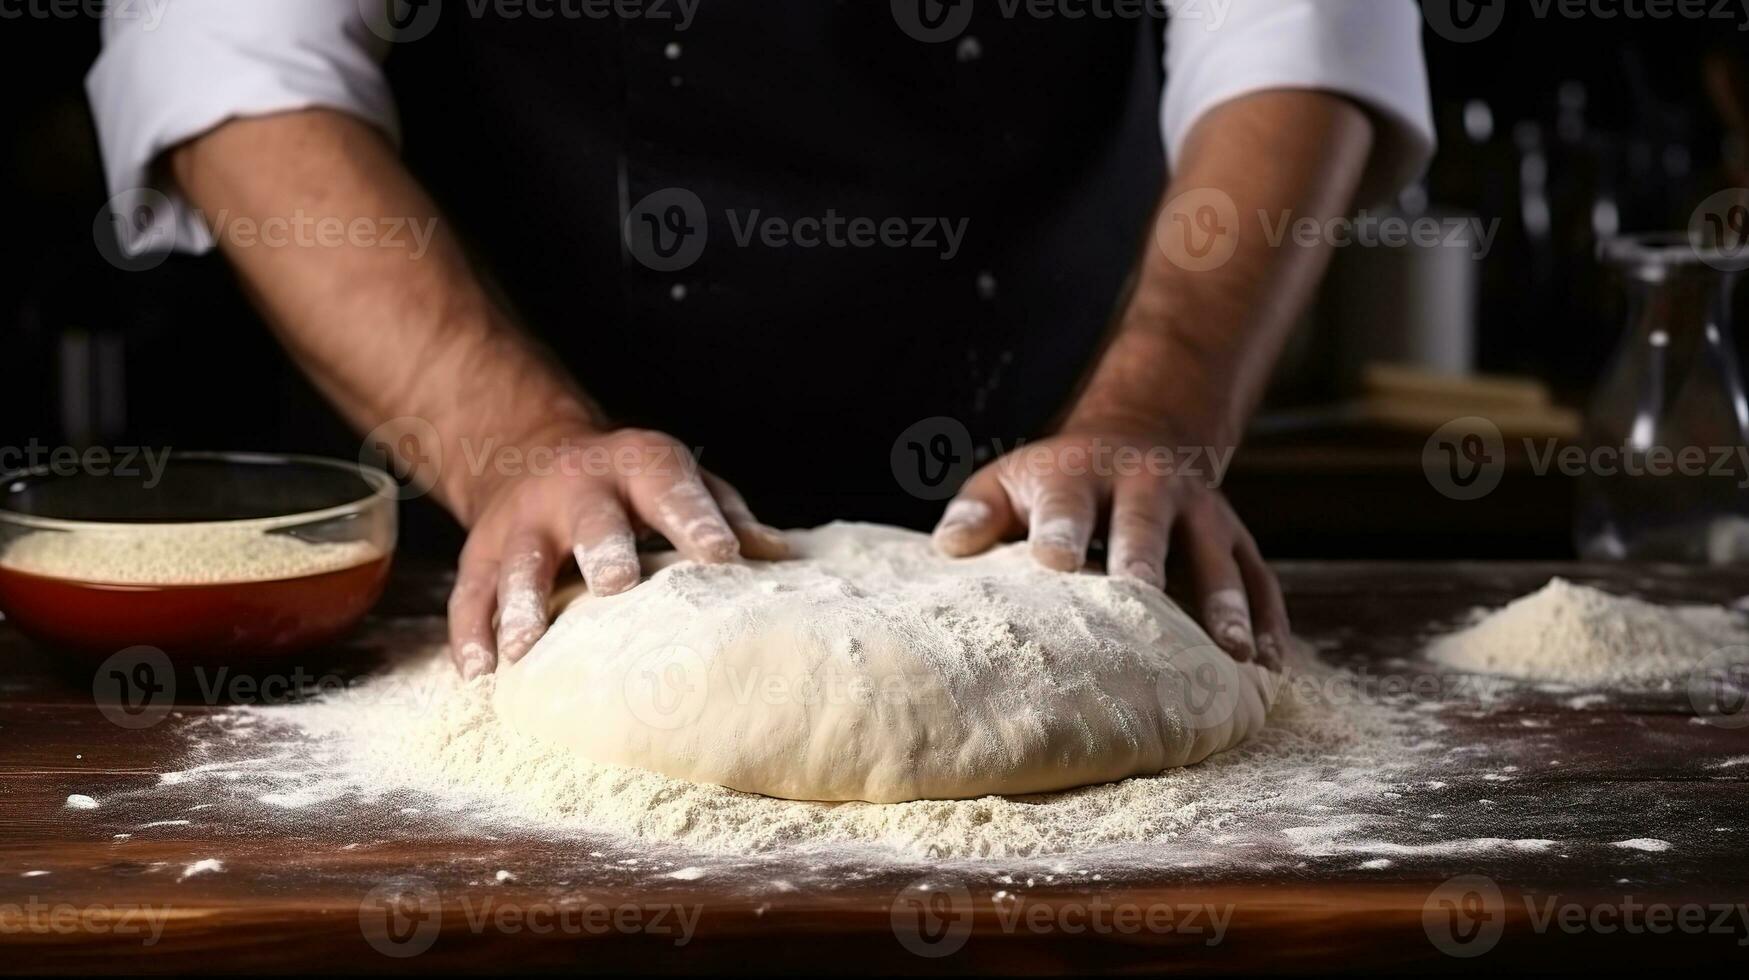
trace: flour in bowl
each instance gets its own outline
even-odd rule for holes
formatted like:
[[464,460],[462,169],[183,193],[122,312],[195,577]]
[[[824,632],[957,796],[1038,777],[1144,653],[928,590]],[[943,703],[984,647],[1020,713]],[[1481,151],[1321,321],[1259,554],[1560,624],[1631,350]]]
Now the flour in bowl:
[[0,568],[51,578],[90,583],[167,586],[237,584],[301,578],[353,568],[381,558],[381,551],[369,541],[310,542],[282,532],[278,521],[241,521],[196,525],[142,524],[80,529],[76,534],[49,529],[20,536],[0,549]]

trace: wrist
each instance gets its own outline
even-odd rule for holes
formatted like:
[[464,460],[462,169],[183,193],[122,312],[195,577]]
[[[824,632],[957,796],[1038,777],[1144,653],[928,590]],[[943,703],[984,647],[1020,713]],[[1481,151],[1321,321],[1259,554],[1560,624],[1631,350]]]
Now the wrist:
[[612,429],[580,405],[561,408],[538,423],[515,429],[510,436],[472,426],[470,433],[446,439],[446,452],[454,452],[454,461],[445,466],[441,489],[442,497],[463,527],[472,527],[508,487],[529,476],[556,470],[565,454],[575,452],[608,435]]
[[1229,448],[1236,445],[1243,428],[1242,414],[1235,405],[1233,385],[1220,382],[1221,373],[1159,332],[1150,336],[1133,330],[1124,331],[1108,352],[1058,430],[1065,433],[1124,435],[1166,444]]
[[1144,408],[1120,406],[1090,407],[1078,406],[1056,431],[1063,435],[1098,435],[1123,438],[1163,446],[1206,448],[1212,450],[1227,450],[1235,447],[1239,441],[1237,428],[1198,409]]

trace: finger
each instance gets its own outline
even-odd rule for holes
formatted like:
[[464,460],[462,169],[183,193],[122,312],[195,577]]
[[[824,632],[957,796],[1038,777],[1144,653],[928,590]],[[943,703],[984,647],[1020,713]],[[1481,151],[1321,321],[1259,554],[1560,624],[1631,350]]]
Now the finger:
[[512,534],[503,552],[497,585],[498,603],[497,651],[499,665],[504,666],[516,663],[530,650],[545,632],[548,624],[547,604],[558,562],[558,549],[551,545],[545,534],[533,531],[520,531]]
[[1221,524],[1218,516],[1207,515],[1197,520],[1185,519],[1180,522],[1191,573],[1204,627],[1220,647],[1242,663],[1254,660],[1255,652],[1250,612],[1242,575],[1234,556],[1231,536]]
[[1016,525],[1017,521],[1006,491],[993,468],[986,468],[973,476],[947,506],[932,535],[933,544],[942,553],[951,557],[965,557],[986,551],[1005,537]]
[[1170,497],[1156,481],[1145,479],[1132,479],[1118,483],[1114,490],[1108,537],[1107,571],[1109,575],[1137,580],[1153,587],[1163,589],[1165,583],[1164,570],[1169,544],[1172,515]]
[[1262,557],[1249,533],[1241,533],[1234,549],[1254,619],[1255,639],[1259,662],[1270,669],[1280,672],[1291,633],[1291,626],[1278,579]]
[[641,574],[635,536],[628,517],[617,499],[602,494],[582,501],[572,535],[573,552],[579,568],[591,593],[601,596],[623,593],[638,584]]
[[755,517],[745,499],[730,483],[706,471],[703,476],[706,486],[740,544],[741,555],[754,560],[780,560],[790,556],[789,546],[781,531],[761,522]]
[[455,584],[448,602],[448,613],[451,659],[465,680],[471,680],[492,671],[497,663],[491,619],[496,603],[498,572],[498,562],[473,557],[464,549]]
[[731,561],[740,555],[739,541],[700,477],[695,471],[666,477],[656,476],[641,478],[632,484],[629,496],[633,508],[644,521],[664,536],[685,556],[694,560],[713,563]]
[[1065,572],[1078,571],[1085,565],[1087,552],[1097,518],[1098,507],[1094,484],[1087,480],[1059,478],[1044,482],[1032,498],[1032,506],[1028,509],[1029,541],[1033,557],[1046,567]]

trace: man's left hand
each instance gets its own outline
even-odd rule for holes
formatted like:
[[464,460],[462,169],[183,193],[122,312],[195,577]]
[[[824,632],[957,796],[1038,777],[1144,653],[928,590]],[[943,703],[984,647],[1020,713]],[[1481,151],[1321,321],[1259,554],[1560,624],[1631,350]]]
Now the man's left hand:
[[1217,488],[1226,459],[1210,448],[1193,451],[1166,436],[1076,431],[1024,446],[984,466],[966,482],[933,533],[937,549],[955,558],[978,554],[1025,530],[1033,558],[1049,568],[1070,573],[1083,568],[1096,530],[1105,527],[1107,572],[1164,590],[1168,555],[1187,573],[1201,623],[1219,645],[1237,660],[1279,670],[1290,628],[1280,587],[1251,536]]

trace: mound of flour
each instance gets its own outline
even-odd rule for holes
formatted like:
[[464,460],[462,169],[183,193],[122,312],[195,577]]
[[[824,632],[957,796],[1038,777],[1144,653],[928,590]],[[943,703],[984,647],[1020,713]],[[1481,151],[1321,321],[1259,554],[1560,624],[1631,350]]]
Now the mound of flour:
[[1740,613],[1722,606],[1694,605],[1663,606],[1554,578],[1542,589],[1494,611],[1478,610],[1470,626],[1431,642],[1426,653],[1437,662],[1469,672],[1598,687],[1666,688],[1683,683],[1687,675],[1720,650],[1749,645],[1749,632]]

